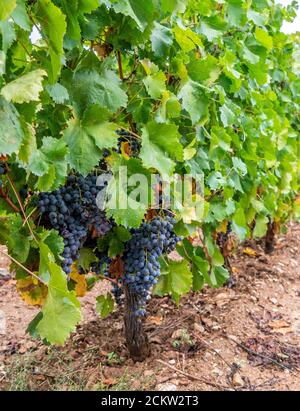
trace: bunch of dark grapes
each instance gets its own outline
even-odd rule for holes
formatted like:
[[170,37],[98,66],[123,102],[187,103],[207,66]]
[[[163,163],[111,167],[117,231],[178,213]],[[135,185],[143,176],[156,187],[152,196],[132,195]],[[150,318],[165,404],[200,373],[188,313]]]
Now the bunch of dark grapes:
[[171,252],[175,249],[176,245],[181,239],[174,232],[175,219],[169,215],[166,218],[156,217],[152,220],[144,223],[137,229],[132,230],[132,236],[127,244],[124,256],[125,272],[123,277],[123,281],[130,291],[136,295],[137,303],[133,313],[137,316],[144,316],[146,313],[145,307],[147,302],[150,298],[152,288],[158,281],[160,274],[160,267],[159,258],[162,254]]
[[103,211],[99,210],[96,203],[97,193],[105,187],[103,186],[96,187],[96,182],[97,178],[95,174],[89,174],[86,178],[78,174],[76,175],[70,175],[67,180],[66,185],[50,193],[41,193],[39,199],[38,203],[41,214],[49,219],[52,227],[56,229],[63,238],[65,247],[63,253],[64,261],[62,267],[66,274],[70,274],[72,263],[79,258],[79,250],[82,247],[89,232],[92,228],[97,236],[104,236],[112,227],[111,222],[107,220]]
[[228,222],[228,223],[227,227],[226,232],[219,232],[217,233],[217,237],[216,242],[219,247],[220,247],[221,251],[226,247],[226,244],[230,235],[232,231],[232,227],[231,222]]
[[7,169],[4,163],[2,162],[0,162],[0,186],[1,188],[3,183],[1,177],[7,173]]
[[120,154],[122,143],[128,142],[127,143],[129,144],[131,153],[131,157],[137,157],[140,151],[141,146],[139,141],[128,131],[122,130],[118,130],[117,133],[119,135],[118,144],[118,151]]
[[[108,257],[105,253],[102,253],[98,251],[95,251],[95,255],[97,256],[98,260],[97,262],[92,263],[90,270],[97,275],[103,274],[102,275],[107,278],[110,278],[109,268],[112,262],[112,259]],[[114,296],[117,303],[117,304],[121,305],[122,301],[122,283],[120,279],[117,284],[114,283],[112,288],[112,292]]]
[[28,192],[28,187],[29,186],[25,185],[20,189],[20,192],[19,193],[22,199],[26,199],[28,197],[29,191]]

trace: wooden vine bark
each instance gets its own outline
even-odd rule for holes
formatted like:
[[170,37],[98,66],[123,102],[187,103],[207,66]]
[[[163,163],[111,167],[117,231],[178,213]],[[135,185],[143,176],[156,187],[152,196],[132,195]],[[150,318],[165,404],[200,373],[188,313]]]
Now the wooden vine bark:
[[271,220],[268,225],[267,234],[266,232],[265,241],[265,252],[268,254],[270,254],[274,251],[275,243],[276,226],[275,222],[271,222]]
[[150,347],[147,334],[144,329],[142,319],[135,315],[135,308],[137,305],[138,300],[136,294],[132,292],[125,285],[124,289],[125,295],[125,311],[124,316],[125,332],[125,336],[128,350],[132,359],[136,362],[141,362],[145,360],[150,354]]

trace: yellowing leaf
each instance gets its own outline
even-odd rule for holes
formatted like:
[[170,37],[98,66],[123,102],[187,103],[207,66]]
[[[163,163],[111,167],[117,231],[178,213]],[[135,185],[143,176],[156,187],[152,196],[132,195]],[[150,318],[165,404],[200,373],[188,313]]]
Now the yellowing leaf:
[[228,221],[226,220],[225,219],[217,229],[217,232],[226,233],[227,231]]
[[121,145],[121,153],[125,159],[129,160],[130,158],[131,151],[129,142],[122,142]]
[[21,298],[25,301],[25,303],[31,306],[42,306],[46,300],[48,289],[45,285],[41,283],[36,279],[32,277],[28,277],[24,279],[17,279],[17,289],[20,294]]
[[189,29],[183,29],[178,26],[177,26],[173,29],[175,36],[175,38],[177,42],[183,51],[188,52],[192,50],[197,46],[203,47],[203,45],[201,39],[198,34]]
[[7,101],[21,104],[23,103],[27,103],[31,101],[39,101],[39,93],[43,90],[42,83],[44,77],[48,74],[43,70],[38,69],[24,75],[9,83],[2,88],[1,93]]
[[249,247],[246,247],[243,251],[243,253],[247,255],[252,257],[256,257],[257,256],[257,252],[253,249]]
[[268,32],[258,27],[256,27],[255,32],[255,37],[258,42],[262,45],[269,50],[271,50],[273,47],[273,39],[268,33]]
[[70,277],[75,283],[75,290],[77,297],[84,297],[87,292],[87,283],[84,275],[79,274],[76,264],[73,264],[72,268],[72,272],[70,273]]
[[149,316],[147,319],[148,322],[152,324],[159,325],[161,325],[163,321],[163,317],[161,316]]

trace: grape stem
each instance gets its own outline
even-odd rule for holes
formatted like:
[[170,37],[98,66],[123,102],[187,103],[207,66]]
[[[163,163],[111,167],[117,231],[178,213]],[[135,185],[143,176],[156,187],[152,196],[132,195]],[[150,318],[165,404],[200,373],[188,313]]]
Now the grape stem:
[[21,214],[21,210],[15,205],[5,192],[4,192],[2,187],[0,187],[0,196],[14,211],[20,214]]
[[118,49],[117,53],[117,57],[118,63],[119,74],[121,81],[124,81],[124,76],[123,72],[122,61],[121,53]]
[[30,217],[37,211],[37,207],[33,209],[28,215],[27,217],[26,215],[26,218],[23,223],[23,225],[24,227],[27,223]]
[[204,238],[203,238],[201,234],[200,229],[196,230],[198,231],[199,239],[201,243],[202,247],[203,250],[208,261],[210,265],[211,268],[213,266],[213,262],[211,257],[209,253],[206,245],[205,244]]
[[5,256],[12,260],[12,261],[20,267],[37,280],[43,284],[47,286],[48,286],[47,283],[38,276],[31,271],[23,265],[13,257],[9,255],[9,254],[5,252],[0,249],[0,253]]
[[120,285],[117,280],[113,279],[109,277],[104,277],[106,276],[99,274],[101,275],[98,275],[96,276],[104,280],[107,280],[116,285],[120,286]]
[[122,126],[119,126],[119,128],[130,133],[130,134],[140,140],[141,140],[141,137],[137,134],[130,130],[129,130],[126,128]]
[[35,240],[37,244],[38,242],[34,234],[27,217],[24,209],[23,206],[21,199],[13,182],[8,173],[7,176],[8,182],[9,182],[16,197],[20,207],[21,211],[26,222],[30,232],[34,240]]

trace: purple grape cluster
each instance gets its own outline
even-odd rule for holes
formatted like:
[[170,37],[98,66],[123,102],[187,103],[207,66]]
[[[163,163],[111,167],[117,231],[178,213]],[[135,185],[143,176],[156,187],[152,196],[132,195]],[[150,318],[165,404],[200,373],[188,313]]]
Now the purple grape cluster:
[[136,139],[136,137],[132,135],[129,131],[122,130],[118,130],[117,133],[119,135],[118,144],[118,151],[120,154],[121,150],[121,146],[123,142],[128,142],[130,146],[131,152],[131,156],[133,157],[137,157],[140,151],[141,146],[140,142]]
[[[0,162],[0,177],[2,177],[4,175],[8,172],[7,171],[5,164],[2,162]],[[1,178],[0,179],[0,187],[2,187],[3,183]]]
[[105,187],[103,186],[96,186],[97,176],[92,173],[85,177],[78,174],[69,176],[65,185],[59,189],[49,193],[41,193],[38,202],[40,213],[48,218],[52,227],[57,230],[64,240],[64,250],[63,254],[64,260],[62,267],[66,274],[70,274],[72,263],[79,258],[79,251],[86,239],[90,228],[92,226],[98,237],[104,236],[112,227],[112,223],[106,219],[105,213],[98,208],[96,202],[97,193]]
[[[102,253],[96,250],[95,254],[99,261],[92,263],[91,267],[91,271],[97,275],[103,274],[102,275],[108,278],[110,277],[109,269],[111,262],[112,264],[112,259],[108,257],[105,253]],[[120,281],[119,285],[115,284],[113,284],[112,290],[112,294],[114,295],[116,303],[120,305],[122,304],[122,294],[123,296],[122,288],[122,284],[121,280],[118,281]]]
[[127,244],[123,260],[125,264],[125,272],[123,278],[124,284],[128,286],[129,290],[137,296],[137,306],[133,308],[135,316],[144,316],[146,313],[146,302],[150,299],[152,287],[157,284],[160,273],[160,267],[159,258],[162,254],[171,252],[175,249],[176,245],[181,239],[174,232],[175,219],[168,215],[166,218],[156,217],[152,220],[144,223],[137,229],[132,230],[132,236]]

